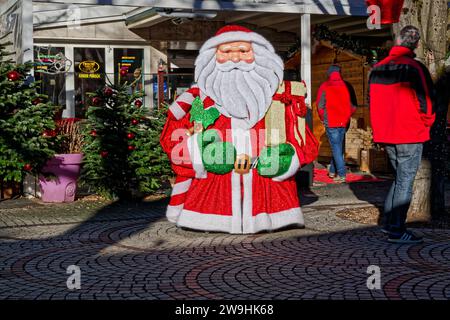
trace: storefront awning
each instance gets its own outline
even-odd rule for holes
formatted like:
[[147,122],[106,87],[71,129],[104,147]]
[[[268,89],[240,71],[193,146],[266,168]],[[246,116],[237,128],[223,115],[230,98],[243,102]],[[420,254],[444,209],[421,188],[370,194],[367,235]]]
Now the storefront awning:
[[108,5],[121,6],[144,7],[154,7],[178,9],[210,10],[227,11],[249,11],[279,13],[300,13],[317,14],[338,15],[367,16],[367,8],[364,0],[107,0],[75,0],[71,1],[67,0],[32,0],[36,3],[80,5]]

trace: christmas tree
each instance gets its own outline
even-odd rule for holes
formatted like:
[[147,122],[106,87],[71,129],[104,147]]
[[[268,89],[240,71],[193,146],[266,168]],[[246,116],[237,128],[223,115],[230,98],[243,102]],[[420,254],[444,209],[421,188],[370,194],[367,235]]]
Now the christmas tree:
[[49,158],[54,155],[56,146],[56,138],[54,117],[60,109],[48,101],[46,96],[37,93],[37,82],[34,82],[30,72],[33,67],[33,63],[17,64],[7,57],[13,55],[5,49],[10,43],[0,44],[0,181],[11,182],[22,182],[26,173],[38,174]]
[[109,85],[90,94],[90,105],[86,113],[87,119],[83,127],[84,145],[83,150],[84,156],[81,179],[82,183],[97,193],[109,199],[129,199],[147,194],[158,190],[171,173],[169,162],[160,145],[159,138],[165,122],[164,110],[155,110],[150,113],[142,107],[143,93],[128,93],[129,87],[126,83],[119,85]]

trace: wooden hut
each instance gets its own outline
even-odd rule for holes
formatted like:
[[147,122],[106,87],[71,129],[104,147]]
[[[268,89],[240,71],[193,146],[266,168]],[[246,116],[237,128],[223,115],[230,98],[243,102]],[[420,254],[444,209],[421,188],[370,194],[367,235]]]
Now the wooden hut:
[[[342,69],[342,73],[344,80],[350,83],[354,88],[358,104],[357,110],[351,120],[349,130],[347,131],[345,145],[345,156],[346,162],[350,164],[361,165],[361,150],[373,148],[372,137],[372,132],[370,126],[369,108],[367,102],[367,96],[369,65],[366,62],[366,57],[355,54],[349,51],[339,49],[333,46],[330,42],[324,41],[316,41],[312,49],[312,85],[313,131],[315,136],[320,142],[319,161],[328,161],[332,158],[331,148],[326,135],[324,127],[318,116],[316,98],[319,87],[326,79],[328,67],[332,64],[338,64]],[[296,52],[285,64],[285,69],[298,69],[300,64],[300,53]],[[379,168],[367,168],[367,171],[384,171]],[[384,152],[375,156],[385,159]],[[376,165],[381,168],[386,165],[384,162]],[[375,155],[372,151],[370,154]]]

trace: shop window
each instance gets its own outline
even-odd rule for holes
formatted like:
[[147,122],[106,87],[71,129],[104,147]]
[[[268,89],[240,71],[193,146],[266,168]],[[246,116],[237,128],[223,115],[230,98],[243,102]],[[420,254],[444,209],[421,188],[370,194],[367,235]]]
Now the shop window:
[[75,117],[80,118],[84,118],[89,101],[88,93],[95,92],[96,90],[105,86],[105,48],[74,48],[74,54],[75,86]]
[[144,71],[144,49],[122,48],[114,48],[114,62],[115,84],[121,84],[126,83],[130,84],[130,94],[132,90],[133,92],[144,91]]
[[70,62],[66,60],[64,47],[34,46],[34,59],[35,63],[34,72],[36,81],[39,81],[38,86],[38,92],[41,94],[47,95],[50,101],[55,104],[65,108],[66,104],[65,75],[68,70],[69,64]]
[[[194,75],[191,73],[171,73],[170,75],[164,74],[164,99],[166,103],[172,103],[177,97],[190,88],[194,81]],[[153,86],[153,101],[154,105],[157,105],[158,97],[158,76],[154,75],[152,80]]]

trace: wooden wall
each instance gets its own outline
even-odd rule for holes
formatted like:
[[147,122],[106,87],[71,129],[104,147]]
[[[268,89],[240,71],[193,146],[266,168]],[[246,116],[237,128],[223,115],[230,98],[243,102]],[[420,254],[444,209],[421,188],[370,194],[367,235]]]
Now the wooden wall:
[[319,154],[319,161],[328,161],[331,157],[331,149],[325,131],[325,129],[318,116],[316,100],[317,94],[320,84],[324,82],[327,78],[327,70],[331,64],[336,63],[341,66],[343,78],[353,86],[356,94],[358,104],[358,108],[352,118],[346,138],[345,150],[346,162],[355,164],[359,164],[359,153],[363,143],[367,140],[366,130],[370,124],[369,111],[367,105],[367,89],[368,69],[365,65],[365,57],[361,57],[344,51],[338,51],[326,42],[322,42],[316,49],[312,57],[312,90],[313,112],[313,130],[314,134],[321,144]]

